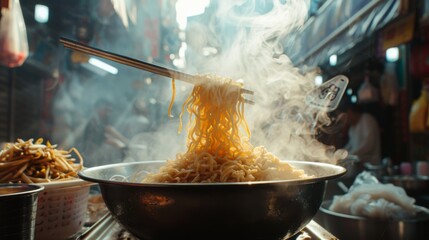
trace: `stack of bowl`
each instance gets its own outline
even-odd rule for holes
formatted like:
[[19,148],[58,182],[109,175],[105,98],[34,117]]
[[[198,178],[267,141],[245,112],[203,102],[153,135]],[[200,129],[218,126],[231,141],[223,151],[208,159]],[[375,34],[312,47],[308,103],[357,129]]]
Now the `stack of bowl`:
[[21,184],[0,184],[0,211],[1,215],[0,220],[0,239],[34,239],[35,223],[37,208],[38,193],[44,189],[44,186]]

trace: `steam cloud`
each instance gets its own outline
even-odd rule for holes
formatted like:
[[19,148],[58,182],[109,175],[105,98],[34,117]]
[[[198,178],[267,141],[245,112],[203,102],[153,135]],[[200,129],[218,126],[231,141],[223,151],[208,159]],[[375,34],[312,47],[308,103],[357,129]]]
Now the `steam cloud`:
[[[248,0],[222,1],[212,0],[210,4],[216,4],[216,12],[206,13],[207,18],[199,18],[194,21],[189,21],[186,35],[187,51],[187,72],[197,74],[211,73],[235,79],[242,79],[245,87],[256,92],[252,98],[256,104],[246,106],[246,118],[252,132],[251,141],[254,146],[262,145],[281,159],[334,162],[345,156],[343,151],[323,144],[315,138],[319,126],[328,125],[332,123],[326,112],[306,105],[304,99],[307,93],[316,87],[314,83],[314,75],[302,75],[283,51],[289,33],[303,25],[307,16],[308,2],[301,0],[275,0],[271,1],[259,0]],[[56,125],[61,132],[55,130],[64,147],[73,146],[84,149],[78,145],[85,136],[83,132],[86,122],[84,116],[88,118],[96,113],[87,105],[93,105],[97,98],[107,97],[117,106],[127,106],[113,109],[112,115],[119,115],[113,125],[119,129],[123,122],[129,118],[133,103],[141,96],[150,97],[157,100],[156,104],[146,103],[149,108],[147,114],[154,119],[156,124],[163,123],[156,130],[138,134],[129,139],[129,151],[124,161],[132,161],[174,158],[176,154],[185,150],[186,133],[176,134],[179,125],[178,116],[182,103],[192,86],[176,81],[176,109],[172,110],[176,118],[168,119],[167,109],[172,93],[167,80],[159,93],[149,86],[130,99],[129,88],[140,75],[128,68],[125,72],[130,75],[121,77],[115,76],[89,80],[82,84],[82,77],[75,73],[68,77],[69,84],[63,86],[57,94],[54,108]],[[83,151],[87,166],[122,161],[120,154],[111,154],[112,146],[104,144],[103,147],[92,148],[87,152]],[[165,108],[165,115],[155,115],[151,108]],[[100,162],[89,164],[93,157],[98,157]],[[78,126],[68,129],[63,126]]]
[[[304,99],[307,93],[316,87],[314,83],[314,75],[303,76],[293,65],[289,58],[284,54],[283,45],[289,33],[302,25],[307,16],[308,2],[299,0],[282,2],[274,0],[272,6],[266,1],[234,1],[216,1],[218,5],[217,11],[207,23],[191,23],[188,39],[191,44],[191,53],[202,52],[201,47],[208,44],[219,49],[218,53],[201,61],[191,61],[190,70],[208,72],[236,79],[243,79],[245,87],[249,88],[255,92],[254,100],[257,104],[246,107],[246,117],[249,123],[252,134],[251,140],[254,145],[264,145],[270,151],[282,159],[321,161],[335,163],[338,159],[343,157],[344,152],[321,143],[314,137],[318,126],[332,124],[326,112],[306,105]],[[189,58],[201,59],[201,56],[190,56]]]

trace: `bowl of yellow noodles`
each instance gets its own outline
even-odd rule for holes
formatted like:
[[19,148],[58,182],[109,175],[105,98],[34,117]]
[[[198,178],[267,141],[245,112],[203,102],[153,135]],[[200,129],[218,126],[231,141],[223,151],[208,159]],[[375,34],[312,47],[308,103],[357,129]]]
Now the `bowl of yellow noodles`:
[[286,161],[289,165],[302,170],[311,177],[302,179],[237,182],[207,183],[157,183],[144,181],[148,175],[165,165],[166,161],[143,161],[145,162],[123,163],[100,166],[85,169],[78,173],[82,179],[93,182],[98,183],[105,203],[114,218],[130,232],[141,239],[282,239],[291,237],[301,230],[310,222],[317,212],[322,202],[327,181],[342,176],[346,171],[343,167],[323,163],[296,161]]
[[245,101],[242,96],[241,85],[231,80],[214,76],[201,76],[190,95],[183,104],[181,117],[185,109],[189,114],[186,151],[167,161],[149,161],[99,166],[82,170],[79,175],[82,179],[99,184],[102,196],[107,207],[114,217],[131,233],[142,239],[283,239],[291,237],[301,230],[314,217],[322,202],[327,181],[345,174],[346,169],[340,166],[323,163],[296,161],[282,161],[262,146],[253,146],[250,141],[250,131],[244,116]]

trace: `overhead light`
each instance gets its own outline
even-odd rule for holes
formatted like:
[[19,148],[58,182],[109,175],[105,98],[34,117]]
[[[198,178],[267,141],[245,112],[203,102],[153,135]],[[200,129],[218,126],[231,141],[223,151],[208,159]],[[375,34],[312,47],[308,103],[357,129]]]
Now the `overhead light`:
[[393,48],[388,48],[386,51],[386,61],[391,62],[396,62],[399,58],[399,51],[398,47],[391,47]]
[[314,80],[315,81],[315,85],[319,86],[320,85],[323,83],[323,77],[321,75],[317,75]]
[[36,21],[40,23],[44,23],[48,22],[49,18],[49,8],[47,6],[39,4],[36,4],[35,6],[35,10],[34,17]]
[[188,17],[199,15],[204,13],[206,9],[206,7],[210,5],[210,0],[201,0],[197,1],[187,0],[178,0],[175,5],[176,11],[176,20],[178,24],[180,30],[186,30]]
[[88,61],[90,64],[110,73],[116,75],[118,73],[118,69],[102,61],[95,58],[91,57]]
[[184,68],[185,66],[185,60],[181,58],[177,58],[172,61],[173,65],[177,67],[178,68]]
[[217,54],[218,52],[218,50],[216,48],[212,47],[203,47],[202,49],[202,53],[204,56],[208,56]]
[[151,98],[150,97],[149,102],[154,105],[157,104],[157,100],[155,98]]
[[333,54],[335,55],[331,55],[329,58],[329,62],[330,66],[336,66],[337,64],[337,55]]
[[81,63],[81,66],[86,69],[102,77],[106,76],[108,73],[109,75],[109,73],[93,65],[88,63],[89,62],[84,62],[86,63]]
[[351,88],[347,89],[347,93],[346,91],[347,95],[352,95],[353,94],[353,90]]
[[358,100],[356,95],[352,95],[354,96],[351,96],[351,102],[353,103],[357,103],[357,99]]

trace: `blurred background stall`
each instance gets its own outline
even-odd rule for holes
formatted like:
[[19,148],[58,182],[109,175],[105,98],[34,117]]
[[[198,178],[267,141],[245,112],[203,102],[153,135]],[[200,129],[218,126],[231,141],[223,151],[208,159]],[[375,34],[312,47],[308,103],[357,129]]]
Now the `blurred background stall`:
[[[295,20],[279,13],[285,1],[299,5],[297,1],[252,0],[235,2],[211,0],[200,1],[182,0],[161,1],[133,0],[20,0],[28,47],[28,55],[20,66],[0,65],[0,142],[40,137],[66,148],[77,147],[81,152],[88,167],[110,163],[172,158],[185,147],[185,135],[177,133],[182,104],[193,85],[176,81],[176,97],[170,118],[167,111],[172,95],[171,80],[158,75],[65,48],[59,42],[59,37],[65,37],[108,51],[193,74],[206,73],[228,74],[233,78],[255,74],[243,81],[255,91],[255,102],[266,105],[260,108],[249,107],[249,118],[254,136],[274,137],[271,142],[261,142],[279,156],[296,151],[292,156],[320,160],[322,155],[333,156],[338,149],[348,148],[350,120],[345,112],[346,105],[358,106],[379,127],[377,155],[373,160],[354,152],[345,160],[345,164],[359,164],[358,168],[341,181],[349,186],[359,172],[366,169],[381,176],[406,174],[429,177],[429,98],[429,0],[371,0],[351,1],[329,0],[310,0],[299,2],[306,7],[294,11]],[[340,73],[350,79],[346,92],[338,109],[327,114],[333,121],[320,127],[306,126],[305,121],[317,118],[299,111],[308,107],[292,94],[305,92],[324,83]],[[238,26],[261,26],[286,24],[285,20],[291,27],[263,33],[264,41],[259,45],[256,39],[245,39],[265,27],[239,30]],[[429,191],[408,192],[422,205],[429,206]],[[273,136],[291,126],[290,135],[299,135],[298,141]],[[265,61],[266,52],[259,50],[268,46],[278,65]],[[326,194],[327,200],[343,191],[335,183]],[[268,106],[285,106],[285,101],[292,106],[270,113]],[[279,84],[278,77],[293,82],[303,80],[298,84]],[[278,76],[267,78],[262,74],[272,71]],[[368,161],[374,165],[367,168],[361,163]],[[264,18],[265,14],[278,18]],[[294,126],[289,120],[298,120]],[[245,46],[242,52],[234,51]],[[269,103],[268,98],[278,98]],[[316,147],[314,151],[306,147]],[[251,20],[257,17],[259,22]]]

